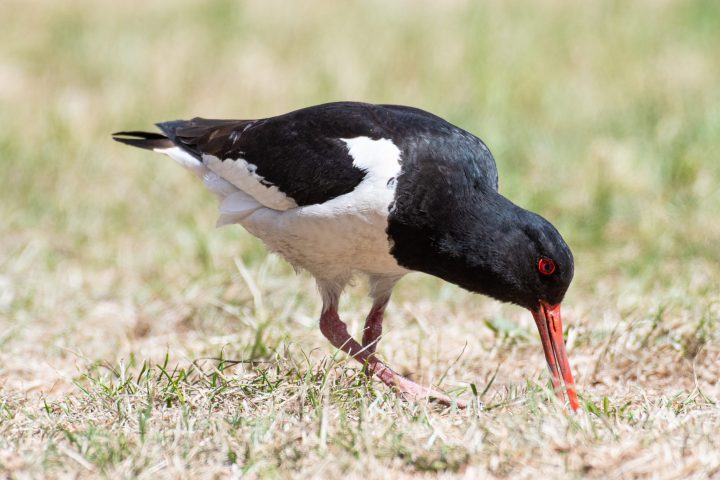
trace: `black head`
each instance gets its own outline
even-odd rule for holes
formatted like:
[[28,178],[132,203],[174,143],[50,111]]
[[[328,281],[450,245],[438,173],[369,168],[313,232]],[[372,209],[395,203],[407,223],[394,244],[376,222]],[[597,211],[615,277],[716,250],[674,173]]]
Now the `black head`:
[[564,344],[560,305],[573,278],[574,266],[572,253],[560,234],[547,220],[514,204],[494,191],[485,191],[482,195],[466,196],[461,203],[444,197],[428,206],[423,200],[426,196],[415,202],[403,202],[401,196],[389,218],[388,233],[392,253],[400,265],[437,276],[471,291],[490,296],[501,301],[514,303],[530,310],[537,325],[546,359],[559,398],[564,399],[561,389],[561,376],[571,406],[575,411],[580,407]]
[[[515,303],[530,310],[539,332],[547,364],[552,376],[553,385],[560,400],[564,401],[566,393],[571,408],[576,411],[580,405],[564,343],[560,304],[572,280],[574,272],[573,256],[568,246],[553,225],[538,215],[520,208],[503,199],[506,203],[498,225],[487,229],[497,242],[498,247],[496,253],[487,258],[484,263],[488,276],[498,282],[499,287],[481,288],[478,292],[488,294],[500,300]],[[560,381],[564,383],[564,394]]]
[[[562,237],[554,226],[544,218],[536,214],[512,205],[500,219],[499,225],[489,226],[488,235],[493,239],[490,254],[478,254],[478,265],[493,282],[492,287],[483,282],[479,286],[478,292],[487,294],[502,301],[511,302],[532,310],[536,310],[541,302],[551,305],[560,304],[573,278],[574,264],[572,253]],[[485,286],[489,287],[487,291],[482,291]]]
[[[494,245],[488,254],[478,253],[468,255],[477,259],[478,274],[485,274],[489,280],[478,282],[475,291],[492,296],[500,300],[515,303],[530,310],[537,326],[546,359],[558,397],[564,402],[561,380],[565,385],[565,392],[573,410],[579,409],[579,402],[564,343],[560,304],[572,280],[574,272],[573,256],[568,246],[553,225],[538,215],[520,208],[498,195],[497,213],[482,229]],[[475,248],[482,252],[482,246],[477,243]]]
[[493,192],[485,195],[482,200],[462,210],[449,210],[443,218],[434,219],[433,225],[423,225],[416,215],[406,222],[404,218],[392,217],[388,231],[393,245],[392,253],[401,265],[435,275],[471,291],[487,295],[504,302],[511,302],[532,310],[537,309],[540,301],[555,305],[561,302],[572,280],[574,269],[572,252],[554,226],[542,217],[517,206],[499,194]]

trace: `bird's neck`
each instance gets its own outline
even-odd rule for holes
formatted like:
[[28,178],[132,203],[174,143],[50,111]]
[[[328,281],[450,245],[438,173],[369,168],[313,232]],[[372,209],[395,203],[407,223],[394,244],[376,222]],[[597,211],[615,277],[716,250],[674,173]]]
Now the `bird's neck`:
[[391,253],[402,267],[434,275],[471,291],[485,294],[504,301],[503,294],[512,286],[507,284],[510,280],[499,275],[498,262],[510,253],[508,243],[514,235],[512,231],[526,211],[517,206],[495,191],[489,191],[478,197],[469,199],[453,208],[443,209],[440,205],[435,211],[409,212],[390,216],[388,234],[392,246]]

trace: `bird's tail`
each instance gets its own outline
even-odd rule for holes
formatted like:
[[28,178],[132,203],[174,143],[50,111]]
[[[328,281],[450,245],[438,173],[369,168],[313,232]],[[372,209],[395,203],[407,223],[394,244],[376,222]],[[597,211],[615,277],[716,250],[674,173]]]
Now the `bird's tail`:
[[217,223],[217,227],[233,223],[241,223],[242,220],[263,206],[251,196],[244,192],[224,178],[208,169],[203,162],[199,153],[193,151],[186,145],[178,139],[175,132],[177,127],[188,122],[178,121],[156,124],[165,134],[137,131],[126,131],[113,133],[112,138],[121,143],[140,148],[151,150],[168,156],[201,179],[208,190],[217,195],[221,203],[220,208],[220,217]]
[[158,133],[145,132],[139,131],[126,131],[122,132],[117,132],[112,134],[112,138],[117,141],[132,146],[150,150],[165,149],[175,147],[174,143],[166,136]]

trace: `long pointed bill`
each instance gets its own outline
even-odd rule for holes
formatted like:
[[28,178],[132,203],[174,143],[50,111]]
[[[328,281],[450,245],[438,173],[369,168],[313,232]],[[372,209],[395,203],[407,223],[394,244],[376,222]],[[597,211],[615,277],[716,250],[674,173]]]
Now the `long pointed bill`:
[[580,407],[567,355],[565,349],[560,309],[560,304],[550,305],[541,301],[539,310],[531,310],[539,331],[546,360],[551,374],[554,387],[559,399],[564,402],[564,397],[560,381],[561,373],[571,407],[575,412]]

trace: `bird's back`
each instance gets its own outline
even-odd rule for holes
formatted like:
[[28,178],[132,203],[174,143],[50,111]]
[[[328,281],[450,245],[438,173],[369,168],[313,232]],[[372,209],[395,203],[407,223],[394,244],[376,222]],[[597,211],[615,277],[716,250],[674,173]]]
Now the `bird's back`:
[[[221,198],[220,224],[240,223],[295,264],[311,270],[319,256],[310,249],[332,251],[325,263],[363,264],[361,269],[387,270],[389,263],[388,217],[421,223],[462,202],[478,188],[497,190],[497,171],[491,154],[480,139],[434,115],[416,108],[393,105],[376,105],[353,102],[337,102],[306,108],[270,118],[254,120],[221,120],[197,118],[157,124],[171,145],[158,149],[158,134],[146,134],[149,148],[166,153],[202,178],[208,188]],[[117,139],[138,146],[138,140]]]

